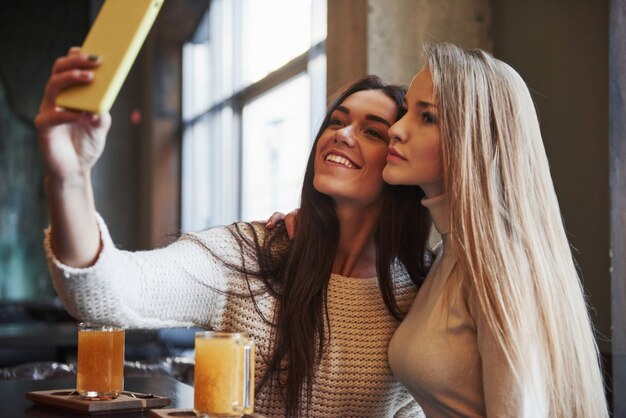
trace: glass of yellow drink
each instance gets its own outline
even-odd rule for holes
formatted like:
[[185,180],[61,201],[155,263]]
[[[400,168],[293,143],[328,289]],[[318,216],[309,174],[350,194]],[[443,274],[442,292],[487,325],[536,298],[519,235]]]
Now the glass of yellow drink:
[[124,329],[112,326],[80,323],[78,327],[78,354],[77,377],[77,391],[83,398],[93,400],[107,400],[116,398],[123,391],[124,351]]
[[194,412],[200,417],[240,417],[244,415],[253,413],[255,352],[253,340],[246,333],[232,333],[207,331],[196,333],[195,338],[194,404]]

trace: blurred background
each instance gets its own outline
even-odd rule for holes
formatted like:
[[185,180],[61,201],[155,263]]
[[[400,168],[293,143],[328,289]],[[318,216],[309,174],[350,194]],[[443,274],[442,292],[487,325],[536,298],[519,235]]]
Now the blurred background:
[[[590,302],[608,383],[614,391],[615,416],[626,416],[626,166],[626,136],[624,100],[626,93],[626,0],[262,0],[169,0],[165,4],[112,109],[113,125],[105,151],[93,174],[97,206],[118,246],[130,250],[149,249],[168,244],[180,233],[239,220],[265,220],[274,210],[287,211],[298,206],[298,192],[314,132],[321,122],[327,98],[340,87],[362,75],[374,72],[388,81],[407,85],[423,64],[420,53],[423,41],[449,41],[464,47],[485,48],[517,69],[530,87],[539,112],[546,147],[567,230]],[[75,346],[75,325],[56,300],[45,265],[42,242],[47,220],[42,167],[38,154],[33,122],[53,61],[71,46],[81,44],[102,2],[94,0],[14,1],[0,1],[0,368],[31,361],[70,360]],[[152,332],[137,333],[134,356],[141,361],[188,353],[190,333]],[[45,329],[54,331],[55,338],[34,340]]]

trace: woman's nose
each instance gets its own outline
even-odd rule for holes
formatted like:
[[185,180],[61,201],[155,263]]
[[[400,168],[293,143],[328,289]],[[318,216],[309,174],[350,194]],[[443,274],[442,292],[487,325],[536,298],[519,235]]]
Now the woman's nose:
[[335,138],[335,142],[341,142],[351,147],[355,145],[355,141],[356,141],[353,128],[350,124],[337,131]]
[[405,135],[403,127],[402,127],[401,123],[403,119],[401,117],[401,119],[394,123],[389,129],[388,134],[391,142],[402,142],[404,141]]

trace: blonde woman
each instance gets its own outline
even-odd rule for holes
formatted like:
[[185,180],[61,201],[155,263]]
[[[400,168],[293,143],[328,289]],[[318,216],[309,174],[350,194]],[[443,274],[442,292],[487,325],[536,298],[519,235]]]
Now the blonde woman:
[[608,416],[596,346],[582,290],[564,230],[533,103],[525,83],[511,67],[480,50],[464,51],[448,43],[426,47],[427,67],[414,77],[406,98],[407,114],[390,128],[391,143],[383,178],[390,184],[420,185],[427,197],[421,203],[429,209],[435,225],[443,237],[443,245],[407,316],[395,333],[389,345],[389,362],[396,377],[409,389],[429,418],[459,416],[527,417],[575,417],[596,418]]

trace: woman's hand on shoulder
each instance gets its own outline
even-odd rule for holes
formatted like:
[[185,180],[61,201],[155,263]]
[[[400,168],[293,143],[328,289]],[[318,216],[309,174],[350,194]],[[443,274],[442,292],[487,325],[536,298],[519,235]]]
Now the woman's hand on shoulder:
[[274,212],[265,224],[266,228],[270,230],[273,229],[276,224],[282,221],[285,225],[289,238],[293,239],[297,229],[297,221],[298,209],[295,209],[286,215],[281,212]]
[[71,48],[68,55],[58,58],[53,66],[52,73],[47,83],[38,114],[35,119],[39,145],[41,156],[46,167],[47,174],[60,179],[69,179],[89,172],[103,151],[107,132],[111,123],[110,114],[96,115],[85,112],[77,112],[57,107],[56,99],[61,91],[72,86],[91,83],[95,75],[92,70],[100,64],[97,57],[90,56],[82,52],[77,48]]

